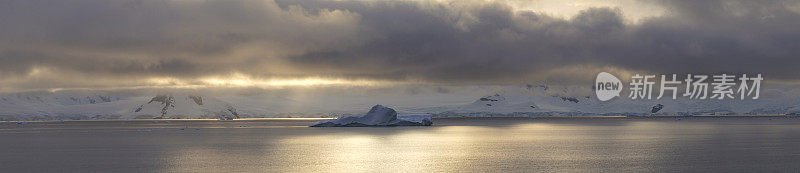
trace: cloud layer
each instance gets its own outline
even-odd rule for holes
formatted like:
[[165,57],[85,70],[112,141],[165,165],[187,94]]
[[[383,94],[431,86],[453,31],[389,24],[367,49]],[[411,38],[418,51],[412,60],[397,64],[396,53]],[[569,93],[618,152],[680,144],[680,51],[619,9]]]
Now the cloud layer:
[[154,78],[167,78],[178,83],[203,85],[202,80],[210,76],[243,75],[259,79],[286,78],[326,78],[467,85],[533,83],[543,80],[567,84],[592,78],[598,71],[612,71],[620,73],[640,72],[657,74],[688,73],[761,73],[773,80],[800,81],[800,56],[800,1],[646,1],[664,9],[664,14],[631,20],[624,8],[604,7],[588,7],[569,17],[526,10],[513,1],[327,1],[323,0],[293,1],[193,1],[171,0],[115,1],[64,0],[60,1],[0,1],[0,84],[4,90],[66,88],[94,88],[151,85]]

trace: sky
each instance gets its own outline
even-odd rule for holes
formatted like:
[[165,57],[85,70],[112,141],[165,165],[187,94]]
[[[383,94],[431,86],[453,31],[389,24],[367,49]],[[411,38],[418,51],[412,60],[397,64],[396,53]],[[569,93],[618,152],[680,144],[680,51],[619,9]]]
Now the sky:
[[702,1],[620,0],[423,0],[416,1],[328,0],[113,0],[62,0],[54,1],[0,0],[0,92],[126,89],[195,88],[271,88],[329,86],[337,87],[418,85],[435,86],[519,85],[526,84],[590,85],[598,72],[605,71],[625,77],[634,74],[679,74],[760,73],[772,84],[798,85],[800,76],[800,0],[706,0]]

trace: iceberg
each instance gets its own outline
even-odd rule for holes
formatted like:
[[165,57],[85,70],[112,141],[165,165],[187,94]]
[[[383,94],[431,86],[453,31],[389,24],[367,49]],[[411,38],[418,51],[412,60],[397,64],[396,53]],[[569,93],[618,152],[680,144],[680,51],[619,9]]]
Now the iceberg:
[[371,108],[369,112],[364,115],[350,116],[346,116],[335,119],[320,121],[309,126],[312,127],[355,127],[378,126],[428,126],[432,125],[432,116],[425,114],[416,114],[402,115],[398,116],[396,110],[380,105],[376,105]]

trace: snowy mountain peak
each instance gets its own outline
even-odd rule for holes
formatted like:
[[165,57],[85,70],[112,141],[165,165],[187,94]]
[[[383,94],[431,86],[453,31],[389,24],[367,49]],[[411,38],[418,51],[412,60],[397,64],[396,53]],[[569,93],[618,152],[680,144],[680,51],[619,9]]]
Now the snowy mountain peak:
[[147,103],[139,105],[131,113],[139,117],[146,116],[154,116],[154,118],[185,118],[189,117],[198,118],[211,118],[228,119],[239,118],[239,115],[235,108],[229,103],[219,100],[211,98],[205,98],[201,96],[192,95],[180,96],[174,96],[170,94],[162,94],[152,97]]
[[502,96],[498,94],[494,94],[496,95],[493,95],[482,97],[477,100],[472,104],[475,105],[480,105],[491,106],[504,105],[508,103],[505,97]]
[[[174,102],[175,100],[173,96],[169,95],[158,95],[149,100],[148,105],[155,103],[153,102],[159,102],[155,104],[160,104],[161,109],[160,114],[161,112],[160,116],[163,117],[168,113],[168,110],[175,107]],[[140,105],[134,112],[141,112],[144,107],[144,105]]]
[[201,96],[187,96],[190,98],[197,104],[199,105],[203,105],[203,104],[202,100],[203,101]]

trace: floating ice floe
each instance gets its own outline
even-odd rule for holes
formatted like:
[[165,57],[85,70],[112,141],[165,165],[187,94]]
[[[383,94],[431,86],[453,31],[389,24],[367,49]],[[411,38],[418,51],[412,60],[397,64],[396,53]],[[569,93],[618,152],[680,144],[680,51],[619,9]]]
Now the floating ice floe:
[[381,105],[377,105],[372,107],[370,111],[364,115],[352,116],[346,116],[336,119],[321,121],[315,123],[309,126],[312,127],[353,127],[376,126],[428,126],[432,125],[432,116],[427,114],[409,115],[402,115],[398,116],[395,110]]

